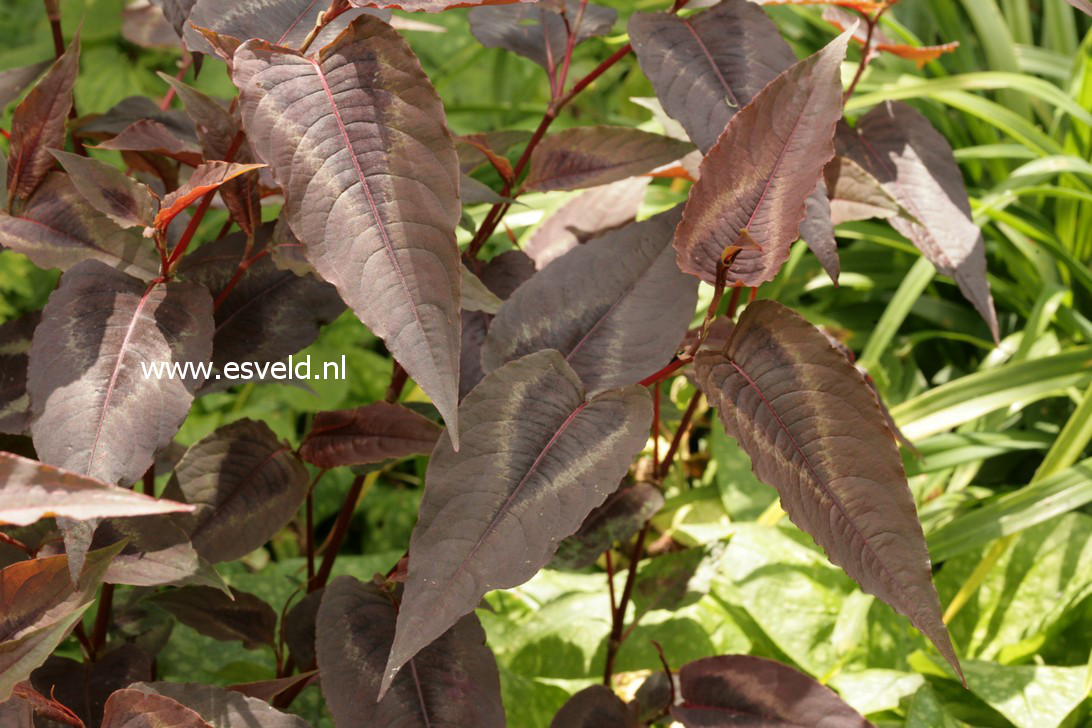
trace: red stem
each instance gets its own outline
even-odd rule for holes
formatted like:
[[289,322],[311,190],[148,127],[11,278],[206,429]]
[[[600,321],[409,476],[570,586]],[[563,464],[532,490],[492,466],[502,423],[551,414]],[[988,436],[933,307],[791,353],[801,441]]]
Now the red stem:
[[328,580],[338,553],[348,529],[355,507],[363,489],[365,476],[359,474],[354,480],[340,510],[328,543],[321,566],[315,577],[308,584],[308,593],[312,592],[324,587]]
[[103,583],[100,595],[100,601],[90,642],[92,649],[91,660],[96,660],[100,652],[106,643],[108,628],[111,620],[113,596],[115,588],[113,584]]
[[640,386],[650,386],[664,380],[676,371],[692,361],[692,358],[679,358],[674,361],[657,372],[651,375],[640,382]]
[[0,532],[0,543],[5,543],[22,551],[32,558],[35,557],[35,551],[27,545],[5,533]]
[[637,536],[632,553],[625,585],[616,611],[612,620],[612,629],[609,637],[604,675],[604,684],[610,687],[616,656],[625,639],[624,632],[624,624],[626,608],[632,595],[638,566],[650,524],[646,521]]
[[658,474],[658,479],[662,480],[667,474],[679,449],[682,441],[690,427],[691,421],[695,413],[701,397],[700,392],[695,392],[680,422],[679,426],[661,465]]
[[[181,81],[184,77],[191,65],[193,60],[192,54],[186,53],[182,63],[175,77],[176,80]],[[175,96],[176,92],[175,88],[172,84],[168,89],[164,97],[160,103],[160,109],[165,111],[169,108]]]
[[233,275],[224,288],[218,295],[214,302],[214,310],[218,310],[219,308],[237,285],[245,273],[247,269],[265,255],[269,253],[269,249],[264,249],[240,263]]

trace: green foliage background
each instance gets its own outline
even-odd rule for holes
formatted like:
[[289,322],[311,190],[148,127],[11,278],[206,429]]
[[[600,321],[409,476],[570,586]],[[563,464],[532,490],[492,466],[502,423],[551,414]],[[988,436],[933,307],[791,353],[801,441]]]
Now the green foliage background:
[[[924,639],[888,607],[865,595],[779,512],[772,490],[753,479],[748,460],[706,410],[668,480],[668,501],[654,527],[683,545],[707,547],[703,568],[679,610],[651,610],[621,651],[617,671],[632,684],[660,664],[649,640],[659,640],[673,666],[717,653],[744,652],[781,659],[825,682],[879,726],[1092,726],[1092,456],[1092,58],[1089,21],[1061,0],[904,0],[884,18],[886,32],[911,44],[961,41],[959,51],[919,69],[890,55],[875,62],[847,108],[853,115],[884,99],[906,99],[926,114],[956,148],[987,243],[989,270],[1004,341],[995,349],[979,316],[909,243],[881,223],[853,223],[839,227],[843,274],[836,288],[801,245],[762,297],[777,297],[844,338],[874,378],[896,421],[919,448],[904,455],[935,563],[942,604],[962,603],[949,624],[971,688],[964,692]],[[595,566],[581,574],[546,571],[522,587],[488,597],[495,611],[479,610],[500,666],[510,726],[543,727],[570,693],[599,680],[610,623],[604,571]],[[468,32],[465,10],[415,18],[444,32],[406,31],[446,105],[454,133],[535,127],[550,94],[542,69],[519,57],[482,48]],[[355,406],[382,398],[392,371],[381,344],[348,314],[330,326],[307,352],[320,361],[348,356],[350,380],[313,382],[312,389],[253,384],[198,400],[178,439],[184,446],[240,416],[261,419],[295,444],[315,411]],[[122,0],[63,0],[63,26],[81,29],[84,48],[75,102],[81,114],[104,112],[128,95],[162,96],[167,87],[154,73],[177,71],[178,51],[141,49],[121,38]],[[394,564],[409,539],[423,482],[424,460],[400,463],[372,476],[336,570],[366,579]],[[232,683],[273,677],[273,653],[218,643],[178,625],[158,662],[161,679]],[[579,98],[555,128],[597,122],[663,130],[636,100],[654,94],[632,58],[620,63]],[[222,570],[230,584],[264,597],[279,610],[302,579],[299,532],[289,527],[268,548]],[[37,0],[0,2],[0,70],[52,56],[48,23]],[[0,321],[43,304],[58,277],[9,252],[0,253]],[[800,56],[815,51],[833,35],[816,7],[772,7],[770,12]],[[577,51],[572,78],[578,78],[626,41],[624,21],[633,10],[662,9],[664,0],[599,0],[620,10],[619,35],[590,41]],[[506,221],[519,241],[571,194],[527,194]],[[332,524],[352,474],[327,474],[315,496],[320,534]],[[209,59],[194,85],[225,98],[235,94],[221,63]],[[666,389],[665,421],[672,432],[692,391],[681,376]],[[679,185],[657,180],[641,216],[668,208],[686,195]],[[330,725],[313,687],[293,707],[318,725]],[[213,234],[226,218],[214,210],[202,228]],[[512,244],[500,234],[490,244],[498,252]],[[500,180],[486,171],[480,180],[497,188]],[[467,210],[480,223],[486,207]]]

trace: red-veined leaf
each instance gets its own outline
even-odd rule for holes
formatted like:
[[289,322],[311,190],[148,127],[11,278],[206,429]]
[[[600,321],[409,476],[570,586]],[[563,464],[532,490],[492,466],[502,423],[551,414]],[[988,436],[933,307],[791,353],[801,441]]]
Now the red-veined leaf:
[[111,483],[132,483],[139,479],[153,462],[155,454],[169,443],[187,415],[200,379],[191,371],[176,378],[149,376],[142,367],[207,361],[211,353],[213,319],[210,293],[198,284],[176,282],[149,285],[96,261],[85,261],[66,272],[46,305],[30,350],[27,387],[32,411],[31,433],[41,461]]
[[167,19],[161,8],[149,2],[126,5],[122,10],[122,21],[121,34],[125,40],[143,48],[158,50],[177,50],[179,38],[172,25]]
[[276,710],[263,700],[246,696],[241,693],[218,686],[192,683],[151,682],[133,684],[131,688],[149,695],[164,696],[194,711],[216,728],[309,728],[309,724],[302,718]]
[[724,351],[699,353],[695,361],[695,374],[711,405],[717,407],[726,430],[751,457],[756,477],[778,489],[783,507],[795,524],[812,535],[833,563],[844,569],[865,591],[886,601],[928,637],[958,672],[960,667],[941,617],[939,598],[931,580],[930,559],[898,450],[874,392],[844,354],[833,347],[824,334],[788,308],[763,299],[746,307]]
[[487,374],[505,363],[542,349],[555,349],[561,353],[589,391],[593,393],[632,384],[659,370],[671,360],[693,317],[697,299],[698,281],[678,270],[671,238],[679,219],[678,207],[646,221],[632,224],[570,251],[533,277],[505,302],[490,326],[482,352],[482,368]]
[[102,721],[105,702],[112,693],[137,681],[151,679],[152,663],[148,655],[134,644],[122,644],[116,648],[97,656],[95,661],[85,663],[56,655],[52,656],[31,674],[31,682],[40,693],[52,696],[78,716],[89,727],[99,726]]
[[[800,225],[805,216],[806,199],[814,192],[827,162],[834,156],[833,140],[835,125],[842,115],[840,68],[849,39],[845,33],[817,53],[793,66],[758,93],[752,102],[731,118],[719,139],[701,163],[701,177],[692,189],[674,240],[680,268],[710,283],[716,282],[718,266],[725,252],[732,247],[746,248],[735,258],[726,279],[729,284],[755,286],[774,278],[789,255],[790,245],[798,239]],[[745,242],[754,241],[761,249],[747,248]]]
[[139,226],[144,227],[150,226],[159,208],[159,203],[155,195],[147,186],[124,174],[116,168],[98,160],[59,150],[49,150],[68,173],[70,181],[89,203],[99,212],[105,215],[123,228]]
[[15,435],[23,434],[29,424],[29,401],[26,392],[27,365],[29,351],[34,331],[40,320],[40,311],[33,311],[0,325],[0,342],[4,342],[0,353],[0,432]]
[[650,519],[662,508],[664,501],[661,491],[651,483],[641,482],[633,485],[620,487],[586,517],[577,532],[560,543],[551,564],[553,568],[581,569],[591,565],[616,542],[627,542]]
[[44,179],[55,162],[48,150],[64,148],[67,115],[72,105],[72,92],[79,66],[80,45],[78,32],[65,53],[53,63],[49,70],[15,109],[12,116],[7,178],[8,195],[7,207],[10,212],[16,199],[26,200]]
[[203,157],[200,147],[188,139],[179,136],[163,123],[150,119],[143,119],[132,123],[111,139],[101,142],[97,148],[107,150],[141,152],[161,155],[194,167],[202,163]]
[[160,229],[165,229],[172,219],[188,206],[206,194],[215,190],[227,182],[243,174],[264,167],[264,164],[239,164],[220,161],[210,161],[198,166],[183,186],[164,197],[161,208],[154,220],[154,225]]
[[135,689],[126,688],[115,692],[107,699],[101,728],[214,728],[194,711],[169,698],[156,694],[148,694]]
[[45,61],[29,65],[0,71],[0,112],[14,100],[47,68],[51,65],[52,61]]
[[752,725],[764,728],[873,728],[871,724],[829,689],[805,674],[773,660],[746,655],[727,655],[698,660],[682,667],[678,675],[683,702],[671,708],[671,716],[682,723],[685,728],[711,728],[730,725]]
[[228,594],[218,589],[199,586],[189,586],[164,592],[150,598],[152,602],[168,611],[182,623],[202,634],[220,641],[240,641],[246,649],[253,649],[275,645],[277,614],[265,601],[252,594],[233,589]]
[[532,2],[536,0],[349,0],[351,5],[359,7],[374,7],[398,9],[410,12],[439,12],[451,9],[485,6],[502,5]]
[[627,470],[630,460],[645,444],[651,419],[651,401],[645,388],[635,385],[589,398],[577,375],[557,351],[547,350],[527,356],[493,371],[462,401],[466,429],[462,450],[456,453],[446,439],[440,439],[429,463],[425,491],[410,545],[408,574],[395,637],[380,693],[384,694],[400,669],[416,654],[476,607],[487,590],[517,586],[532,577],[553,555],[560,541],[576,531],[589,513],[604,501]]
[[[502,48],[530,59],[544,68],[560,63],[566,52],[570,30],[575,33],[575,43],[580,43],[592,37],[609,34],[618,14],[613,8],[592,4],[585,4],[581,15],[581,0],[555,0],[527,5],[510,4],[506,7],[480,7],[471,10],[468,14],[471,33],[487,48]],[[562,6],[566,15],[563,19]]]
[[832,220],[837,223],[878,218],[886,219],[900,214],[907,214],[892,194],[875,177],[853,160],[843,155],[838,155],[825,167],[824,174],[831,206]]
[[534,190],[571,190],[603,185],[650,172],[654,169],[680,158],[692,150],[693,146],[686,142],[628,127],[593,126],[573,128],[545,137],[532,154],[529,175],[524,186]]
[[343,575],[326,586],[317,619],[316,644],[323,694],[337,726],[383,726],[387,728],[407,728],[429,725],[472,726],[476,728],[502,728],[506,722],[501,702],[499,677],[495,659],[485,643],[485,633],[473,612],[462,617],[410,660],[412,668],[401,672],[382,699],[377,701],[388,652],[394,639],[398,613],[391,596],[374,586]]
[[124,547],[111,563],[103,579],[107,583],[149,587],[160,586],[207,586],[222,590],[228,589],[222,579],[207,561],[200,557],[186,533],[167,516],[152,515],[139,517],[109,518],[98,522],[90,543],[90,548],[101,548],[124,540]]
[[258,41],[249,41],[236,51],[233,78],[241,90],[243,122],[259,157],[268,163],[285,194],[288,220],[310,261],[372,331],[385,340],[387,348],[435,403],[444,417],[452,440],[458,444],[459,291],[461,271],[454,231],[461,214],[458,196],[458,161],[439,98],[404,39],[386,23],[364,14],[314,59]]
[[317,413],[310,432],[300,448],[300,456],[306,461],[323,468],[383,462],[388,459],[431,453],[443,430],[430,420],[405,407],[385,402],[376,402],[356,409]]
[[574,694],[562,707],[552,720],[549,728],[636,728],[638,724],[625,703],[606,685],[593,685]]

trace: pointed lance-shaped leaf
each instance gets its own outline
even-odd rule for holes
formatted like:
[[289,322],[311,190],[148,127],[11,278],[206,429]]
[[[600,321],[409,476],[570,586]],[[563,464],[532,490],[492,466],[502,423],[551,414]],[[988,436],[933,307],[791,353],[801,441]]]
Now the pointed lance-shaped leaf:
[[56,655],[51,656],[44,664],[32,673],[31,682],[38,691],[53,698],[73,711],[88,726],[99,726],[102,720],[105,703],[110,694],[135,682],[151,679],[152,665],[150,657],[136,645],[127,643],[97,656],[95,661],[85,663]]
[[0,71],[0,111],[2,111],[12,102],[47,68],[51,65],[52,61],[44,61],[29,65]]
[[329,468],[382,462],[389,459],[431,453],[443,429],[423,416],[405,407],[385,402],[377,402],[354,409],[317,413],[311,429],[299,450],[301,458],[321,468]]
[[0,524],[28,525],[43,518],[59,516],[82,520],[118,516],[132,516],[193,511],[191,506],[166,500],[161,500],[69,471],[5,452],[0,452]]
[[144,367],[207,361],[212,352],[212,300],[207,290],[197,284],[176,282],[148,285],[96,261],[85,261],[65,273],[45,308],[30,350],[27,389],[30,397],[32,417],[31,432],[41,461],[111,483],[134,483],[152,464],[155,454],[171,441],[187,415],[200,379],[191,371],[177,378],[149,376]]
[[594,126],[573,128],[545,137],[532,154],[529,175],[524,185],[531,190],[571,190],[603,185],[646,173],[678,159],[693,150],[692,145],[680,140],[627,127]]
[[[576,45],[594,36],[609,35],[618,13],[612,8],[591,4],[582,5],[580,0],[554,0],[530,5],[509,4],[505,7],[483,7],[472,9],[468,14],[471,32],[485,47],[505,49],[530,59],[544,68],[550,68],[550,58],[556,64],[565,56],[570,32],[574,32]],[[483,3],[497,5],[501,3]]]
[[718,408],[727,433],[736,438],[751,458],[756,477],[778,489],[784,509],[795,524],[812,535],[833,563],[841,567],[868,592],[887,602],[929,638],[958,672],[960,667],[941,617],[939,600],[931,576],[929,556],[897,447],[872,389],[844,355],[833,347],[825,335],[797,314],[774,301],[762,300],[747,307],[723,351],[698,353],[694,373],[712,405]]
[[985,246],[981,232],[973,220],[963,177],[948,142],[921,113],[901,102],[884,102],[865,115],[851,134],[840,134],[838,138],[846,154],[874,176],[918,222],[900,217],[889,217],[891,227],[911,240],[942,274],[953,277],[966,298],[974,305],[988,325],[995,341],[999,338],[997,318],[986,274]]
[[130,151],[161,155],[195,167],[202,163],[203,157],[201,149],[194,141],[179,135],[165,124],[153,119],[143,119],[132,123],[112,138],[99,144],[96,148],[119,151]]
[[17,216],[0,212],[0,245],[25,255],[39,267],[66,270],[85,260],[94,259],[143,280],[150,280],[159,274],[160,261],[151,242],[141,236],[140,231],[123,229],[94,207],[77,189],[68,175],[55,172],[49,174]]
[[726,251],[752,240],[760,249],[743,249],[735,259],[727,274],[727,284],[755,286],[774,278],[789,255],[790,245],[797,240],[808,196],[814,192],[827,162],[834,156],[833,140],[835,125],[842,115],[841,61],[845,58],[849,35],[844,33],[817,53],[793,66],[758,93],[752,102],[731,118],[719,139],[701,163],[701,176],[691,191],[675,240],[680,269],[715,284],[719,262]]
[[764,728],[796,728],[801,725],[816,728],[873,728],[871,724],[831,690],[803,673],[773,660],[747,655],[727,655],[697,660],[682,667],[679,673],[682,703],[671,708],[671,716],[686,728],[707,728],[730,725],[752,725]]
[[103,579],[107,583],[149,587],[160,586],[205,586],[223,590],[228,588],[213,567],[197,553],[186,533],[167,516],[154,515],[141,517],[109,518],[99,521],[90,544],[90,548],[100,548],[124,541],[124,548],[112,561]]
[[670,239],[680,217],[679,207],[643,222],[631,224],[565,254],[518,289],[502,307],[491,324],[482,353],[482,367],[486,374],[508,362],[541,349],[559,350],[591,393],[636,383],[671,361],[695,312],[698,282],[678,269]]
[[308,478],[306,470],[287,445],[281,443],[267,425],[243,418],[222,427],[191,447],[183,457],[164,493],[164,497],[196,505],[195,513],[176,516],[176,521],[189,535],[195,547],[204,558],[213,563],[240,558],[263,545],[293,518],[305,498]]
[[[912,220],[912,216],[906,212],[895,197],[870,173],[849,157],[839,154],[825,167],[824,176],[830,201],[832,220],[836,224],[873,218],[885,219],[901,214]],[[846,132],[852,134],[847,127]]]
[[255,595],[232,588],[229,595],[218,589],[199,586],[189,586],[163,592],[152,597],[152,602],[168,611],[181,622],[202,634],[220,641],[241,641],[244,647],[251,649],[275,645],[277,615],[270,605]]
[[125,688],[112,694],[106,701],[101,728],[214,728],[197,713],[170,698],[161,695],[144,693],[137,689]]
[[637,722],[625,703],[606,685],[593,685],[574,694],[562,707],[551,722],[550,728],[637,728]]
[[258,41],[249,41],[236,51],[233,78],[241,91],[243,123],[259,157],[270,165],[274,177],[284,190],[289,223],[318,272],[337,287],[343,299],[386,346],[442,412],[455,446],[458,442],[459,293],[461,274],[455,232],[461,213],[458,196],[458,162],[440,99],[404,39],[385,22],[364,14],[314,59]]
[[518,359],[492,372],[464,399],[462,407],[466,425],[463,448],[456,453],[445,438],[440,440],[429,464],[424,495],[410,545],[408,574],[395,637],[383,682],[383,694],[401,668],[422,649],[477,606],[486,591],[523,584],[550,560],[561,540],[575,532],[589,513],[602,502],[626,472],[631,459],[645,444],[652,413],[648,391],[637,385],[606,392],[589,399],[583,385],[559,352],[547,350]]
[[806,198],[805,205],[806,215],[800,226],[799,234],[816,257],[833,282],[837,285],[840,273],[840,260],[838,256],[830,201],[825,181],[821,178],[814,191]]
[[33,311],[0,325],[0,341],[3,345],[0,349],[0,432],[15,435],[23,434],[29,424],[29,402],[26,390],[28,356],[34,331],[40,320],[40,311]]
[[[871,29],[871,33],[864,27],[858,25],[853,36],[854,41],[863,46],[868,45],[870,53],[878,51],[887,52],[915,62],[919,68],[947,53],[953,52],[960,47],[959,41],[933,46],[912,46],[898,43],[889,37],[879,25]],[[856,24],[858,16],[839,6],[828,6],[823,9],[822,18],[843,31]]]
[[361,7],[373,7],[399,9],[411,12],[439,12],[452,9],[483,6],[504,5],[510,4],[534,2],[536,0],[349,0],[350,5]]
[[309,728],[309,724],[302,718],[276,710],[264,701],[218,686],[194,683],[151,682],[131,684],[131,689],[151,695],[166,697],[194,711],[216,728]]
[[155,218],[154,224],[157,228],[165,229],[172,219],[188,206],[206,194],[215,190],[227,182],[248,172],[264,167],[264,164],[239,164],[220,161],[210,161],[198,166],[184,185],[164,197],[161,208]]
[[382,699],[378,699],[386,659],[394,639],[398,611],[391,596],[374,586],[343,575],[326,586],[317,619],[316,647],[324,697],[338,728],[364,728],[371,725],[389,728],[415,728],[432,725],[502,728],[505,724],[498,671],[494,657],[486,645],[484,632],[475,614],[465,614],[410,660],[412,667],[400,673]]
[[108,217],[123,228],[139,226],[144,227],[150,226],[159,208],[159,203],[155,195],[147,186],[124,174],[116,168],[99,160],[59,150],[49,150],[67,172],[73,185],[95,209]]
[[48,150],[64,148],[67,115],[72,106],[72,91],[79,68],[80,42],[78,32],[65,53],[56,60],[45,75],[15,109],[12,116],[7,178],[8,195],[7,208],[11,211],[14,200],[29,198],[55,162]]
[[620,487],[599,506],[588,515],[576,533],[561,542],[550,566],[557,568],[580,569],[589,566],[615,543],[628,541],[650,519],[663,507],[664,499],[660,489],[648,482],[640,482],[628,487]]

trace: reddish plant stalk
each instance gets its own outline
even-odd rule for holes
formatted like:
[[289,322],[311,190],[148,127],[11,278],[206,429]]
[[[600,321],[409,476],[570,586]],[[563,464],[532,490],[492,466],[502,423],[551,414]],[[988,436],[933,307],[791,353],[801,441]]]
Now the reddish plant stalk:
[[631,556],[627,578],[619,602],[618,606],[613,615],[611,632],[609,636],[603,681],[605,685],[610,686],[617,654],[625,639],[625,612],[631,598],[636,578],[638,564],[642,554],[650,523],[646,521],[637,536]]
[[[181,65],[175,76],[176,80],[181,81],[182,80],[192,64],[193,60],[192,54],[186,53]],[[165,111],[169,108],[176,94],[175,87],[171,84],[160,103],[160,109]]]
[[385,396],[385,401],[392,404],[397,402],[408,379],[408,374],[404,368],[395,360],[393,366],[391,381]]
[[685,437],[690,428],[691,422],[696,411],[701,397],[701,392],[695,392],[690,401],[668,450],[660,466],[658,477],[661,481],[666,476],[680,447],[682,441]]
[[6,533],[0,532],[0,543],[4,543],[9,545],[22,551],[32,558],[35,556],[35,550]]
[[105,582],[101,589],[99,605],[90,641],[92,649],[91,660],[96,660],[100,652],[106,643],[108,629],[112,616],[112,605],[115,586]]
[[242,261],[236,269],[232,277],[218,295],[214,302],[214,311],[219,308],[237,285],[249,267],[250,267],[265,255],[269,253],[268,249],[263,249],[254,255]]
[[324,587],[329,579],[335,561],[347,531],[351,518],[364,486],[365,476],[359,474],[354,480],[340,510],[332,532],[320,567],[314,578],[308,584],[308,593],[312,592]]

